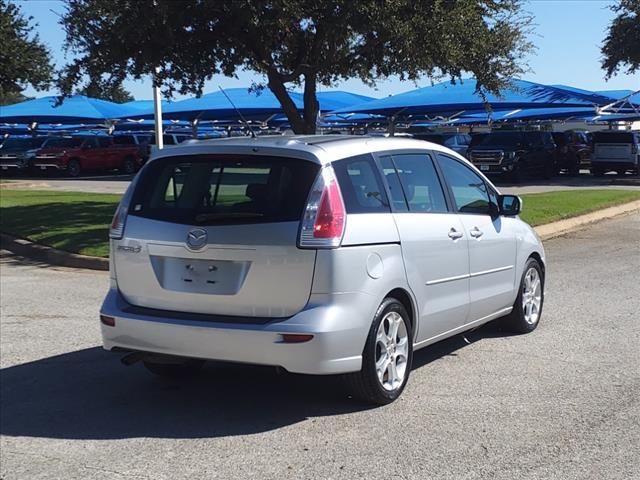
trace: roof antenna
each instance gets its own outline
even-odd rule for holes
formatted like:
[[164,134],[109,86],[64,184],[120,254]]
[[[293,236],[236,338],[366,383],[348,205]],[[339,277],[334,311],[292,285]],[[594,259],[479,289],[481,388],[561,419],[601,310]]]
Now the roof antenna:
[[240,118],[242,122],[249,130],[251,134],[251,137],[255,139],[256,137],[255,131],[253,129],[249,123],[244,117],[239,110],[235,105],[231,99],[220,85],[219,88],[220,90],[231,104]]

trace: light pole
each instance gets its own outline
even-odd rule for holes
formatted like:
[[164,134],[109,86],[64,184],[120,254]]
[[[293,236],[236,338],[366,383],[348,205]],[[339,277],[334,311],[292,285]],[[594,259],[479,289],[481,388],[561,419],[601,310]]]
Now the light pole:
[[[160,87],[158,81],[158,76],[156,75],[153,80],[153,88],[154,110],[155,133],[156,141],[156,146],[159,150],[163,148],[163,130],[162,109],[160,91]],[[156,74],[158,74],[161,68],[156,67]]]

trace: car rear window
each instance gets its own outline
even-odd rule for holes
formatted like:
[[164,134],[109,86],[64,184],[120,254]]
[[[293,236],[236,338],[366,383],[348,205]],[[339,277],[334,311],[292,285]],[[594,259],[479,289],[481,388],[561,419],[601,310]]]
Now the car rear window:
[[624,143],[629,144],[634,143],[634,137],[633,133],[627,132],[594,132],[594,143]]
[[130,214],[147,218],[183,224],[196,225],[242,224],[295,221],[301,218],[309,191],[320,166],[306,160],[264,156],[240,155],[201,155],[184,157],[171,157],[155,160],[141,171]]
[[378,170],[371,155],[362,155],[333,163],[333,167],[337,177],[347,212],[352,213],[369,213],[390,212],[390,208]]

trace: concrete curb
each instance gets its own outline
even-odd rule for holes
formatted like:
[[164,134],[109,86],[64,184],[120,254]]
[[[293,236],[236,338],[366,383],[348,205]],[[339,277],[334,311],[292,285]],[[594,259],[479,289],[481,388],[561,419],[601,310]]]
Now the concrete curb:
[[66,267],[105,271],[109,270],[109,260],[106,258],[82,255],[68,252],[32,242],[28,240],[0,232],[0,247],[15,254],[41,261],[48,264]]
[[[75,254],[32,242],[28,240],[0,232],[0,247],[13,253],[54,265],[76,268],[105,271],[109,270],[109,260],[105,258]],[[592,223],[637,211],[640,211],[640,200],[631,202],[563,220],[535,227],[536,231],[542,240],[547,240],[584,228]]]
[[585,228],[590,224],[603,220],[630,213],[636,211],[640,211],[640,200],[636,200],[631,202],[599,210],[586,214],[566,219],[535,227],[535,230],[543,241],[567,234],[568,233]]

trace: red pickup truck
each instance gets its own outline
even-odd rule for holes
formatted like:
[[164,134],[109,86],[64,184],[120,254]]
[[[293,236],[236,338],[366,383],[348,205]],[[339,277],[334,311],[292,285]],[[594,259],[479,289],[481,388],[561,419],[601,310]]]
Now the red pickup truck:
[[109,170],[117,169],[123,173],[132,174],[138,170],[144,161],[140,149],[137,145],[130,145],[114,144],[112,137],[104,135],[102,136],[80,135],[74,136],[52,137],[46,140],[33,159],[32,165],[35,170],[47,171],[52,170],[66,172],[67,176],[76,177],[86,171]]

